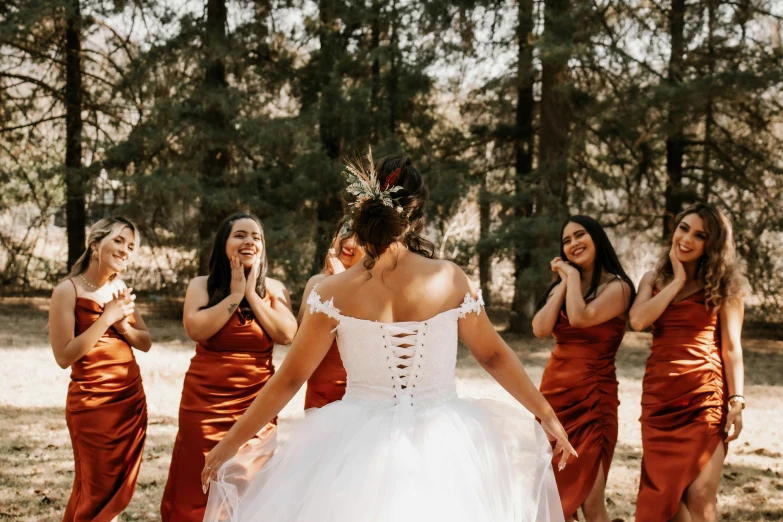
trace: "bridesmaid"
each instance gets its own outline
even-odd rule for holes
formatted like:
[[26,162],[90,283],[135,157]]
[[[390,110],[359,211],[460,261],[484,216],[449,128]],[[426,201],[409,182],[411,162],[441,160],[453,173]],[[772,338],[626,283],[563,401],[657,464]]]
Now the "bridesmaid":
[[66,401],[66,419],[73,447],[75,464],[74,484],[64,517],[64,522],[114,522],[131,501],[141,464],[147,424],[146,400],[139,369],[131,347],[147,352],[151,346],[151,337],[138,311],[134,307],[135,296],[117,275],[125,271],[139,240],[137,229],[133,223],[122,217],[100,219],[89,231],[87,249],[74,265],[69,276],[54,289],[49,312],[50,337],[56,363],[63,368],[71,367],[71,378]]
[[624,270],[603,228],[592,217],[576,215],[568,218],[561,228],[561,254],[551,262],[551,269],[558,276],[542,299],[533,320],[533,332],[538,337],[555,336],[556,344],[543,373],[540,391],[553,407],[580,458],[570,460],[566,468],[555,473],[565,520],[576,520],[579,507],[587,521],[609,522],[604,499],[605,486],[618,434],[618,384],[615,374],[615,355],[624,335],[628,310],[635,297],[634,286]]
[[653,341],[643,381],[641,425],[643,450],[642,471],[635,520],[644,522],[683,521],[717,521],[717,493],[728,442],[737,438],[742,428],[743,390],[743,365],[740,339],[744,313],[743,297],[746,289],[746,281],[737,262],[731,224],[721,211],[711,205],[695,204],[678,215],[671,242],[657,269],[646,274],[640,284],[639,295],[630,312],[630,324],[637,332],[652,325]]
[[[286,287],[279,281],[266,277],[267,261],[263,230],[258,217],[238,212],[226,219],[218,229],[209,261],[210,275],[193,278],[185,296],[183,319],[187,335],[198,344],[185,378],[179,413],[179,427],[161,507],[162,521],[167,522],[199,522],[203,519],[207,498],[199,480],[205,456],[220,440],[247,408],[273,373],[272,352],[275,343],[290,344],[297,328]],[[274,425],[268,425],[257,436],[258,440],[274,436]]]
[[[347,378],[335,339],[326,355],[307,382],[304,409],[319,408],[342,398],[345,392]],[[326,258],[323,272],[310,278],[306,285],[298,315],[298,320],[300,324],[307,307],[306,301],[313,288],[327,277],[342,272],[356,264],[364,255],[364,250],[358,245],[355,235],[350,227],[350,221],[343,219],[338,225],[336,234]]]

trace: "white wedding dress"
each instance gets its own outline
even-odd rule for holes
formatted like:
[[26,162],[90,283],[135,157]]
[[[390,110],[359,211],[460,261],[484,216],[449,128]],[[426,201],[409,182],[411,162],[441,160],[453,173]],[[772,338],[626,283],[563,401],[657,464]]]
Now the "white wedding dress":
[[[547,522],[564,521],[551,465],[552,449],[542,428],[527,412],[497,402],[459,399],[456,394],[455,377],[459,320],[470,313],[479,313],[484,302],[467,294],[461,306],[420,322],[382,323],[343,316],[331,300],[325,303],[314,289],[307,301],[311,313],[323,313],[338,321],[336,332],[339,349],[348,377],[344,399],[308,413],[300,427],[276,450],[273,437],[243,449],[222,467],[211,487],[205,522],[521,522]],[[253,461],[262,462],[274,448],[274,454],[257,473],[249,472]]]

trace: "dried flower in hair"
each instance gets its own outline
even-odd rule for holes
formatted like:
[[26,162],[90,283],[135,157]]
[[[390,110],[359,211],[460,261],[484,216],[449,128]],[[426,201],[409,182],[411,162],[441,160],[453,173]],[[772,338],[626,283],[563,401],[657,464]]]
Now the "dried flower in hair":
[[[350,194],[355,197],[355,201],[350,205],[353,207],[358,207],[366,201],[372,199],[378,200],[386,206],[394,208],[397,212],[402,213],[404,209],[397,202],[393,195],[403,187],[395,186],[388,188],[388,178],[383,188],[380,185],[374,166],[371,149],[369,149],[366,158],[369,168],[365,167],[362,161],[350,162],[346,164],[348,172],[344,173],[348,186],[346,190]],[[396,173],[397,178],[399,175],[398,168],[390,177]]]

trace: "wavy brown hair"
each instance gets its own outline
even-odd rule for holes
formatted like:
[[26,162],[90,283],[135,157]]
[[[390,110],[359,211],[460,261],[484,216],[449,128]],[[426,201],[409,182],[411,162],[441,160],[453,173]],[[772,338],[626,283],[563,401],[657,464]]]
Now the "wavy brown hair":
[[698,263],[696,278],[704,286],[706,306],[716,312],[725,301],[732,299],[741,299],[747,294],[748,286],[747,280],[742,272],[741,264],[736,254],[732,225],[728,218],[719,208],[703,203],[697,203],[684,210],[674,218],[676,224],[672,231],[668,245],[664,250],[657,267],[655,285],[660,287],[673,278],[673,268],[669,253],[673,243],[674,235],[681,222],[687,215],[698,214],[703,220],[708,237],[705,243],[705,251]]
[[[392,186],[401,187],[393,195],[394,203],[403,210],[398,211],[376,199],[367,199],[353,208],[352,217],[353,230],[358,242],[369,256],[365,263],[365,268],[371,269],[379,257],[394,243],[400,241],[404,243],[408,250],[428,258],[434,258],[434,245],[421,235],[424,228],[424,208],[427,201],[428,191],[418,170],[413,166],[410,158],[399,156],[386,156],[368,168],[373,168],[379,182],[383,186],[390,175],[399,168],[399,173]],[[360,159],[351,163],[354,169],[368,169]]]

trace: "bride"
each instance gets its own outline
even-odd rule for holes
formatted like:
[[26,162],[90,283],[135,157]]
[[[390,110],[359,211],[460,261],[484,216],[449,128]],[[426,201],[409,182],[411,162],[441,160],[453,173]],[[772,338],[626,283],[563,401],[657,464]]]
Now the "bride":
[[[269,380],[252,405],[208,455],[201,482],[211,490],[205,522],[231,521],[378,522],[432,522],[441,520],[473,522],[562,521],[563,517],[551,465],[553,439],[561,470],[575,452],[553,410],[532,383],[517,356],[497,334],[484,311],[480,292],[473,290],[465,273],[453,263],[433,259],[433,245],[420,235],[427,192],[420,174],[406,157],[385,157],[374,166],[369,155],[369,165],[349,165],[348,188],[354,232],[367,254],[362,262],[321,282],[310,294],[302,325],[279,371]],[[263,462],[276,445],[273,436],[252,445],[245,443],[274,418],[311,375],[336,337],[348,377],[344,399],[308,413],[302,424],[259,470],[253,471],[252,462]],[[458,339],[462,340],[478,361],[516,400],[542,422],[513,407],[494,402],[459,399],[456,394],[455,373]]]

